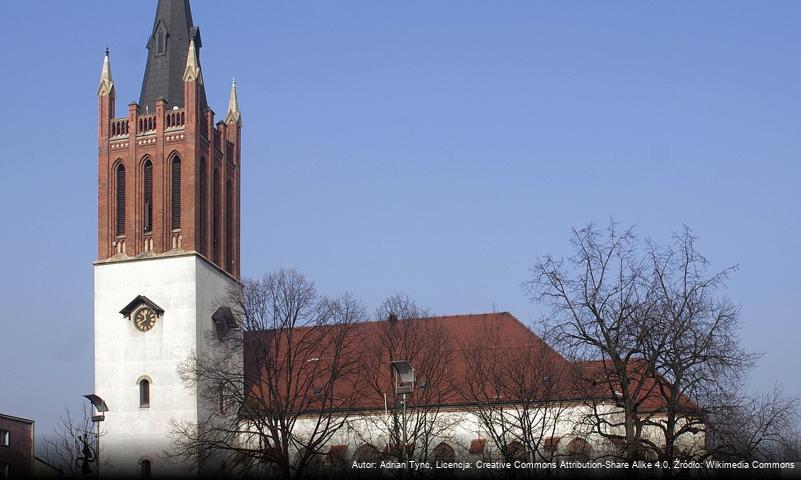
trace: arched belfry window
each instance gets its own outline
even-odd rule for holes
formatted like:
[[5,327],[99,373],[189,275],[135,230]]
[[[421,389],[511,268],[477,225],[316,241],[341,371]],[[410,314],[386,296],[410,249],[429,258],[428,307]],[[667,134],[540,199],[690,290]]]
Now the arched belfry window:
[[225,266],[230,272],[233,268],[233,200],[232,183],[229,179],[226,184],[225,225],[225,252],[226,250]]
[[116,169],[116,235],[119,236],[125,235],[125,204],[126,186],[125,169],[124,165],[119,164]]
[[171,229],[176,230],[181,228],[181,157],[175,156],[172,161],[171,170]]
[[150,380],[144,378],[139,381],[139,395],[140,407],[150,407]]
[[215,169],[213,176],[213,196],[212,229],[212,260],[219,265],[219,253],[220,207],[220,178],[219,169]]
[[207,218],[207,206],[208,196],[207,192],[208,188],[207,183],[207,163],[205,157],[201,157],[199,181],[200,185],[199,214],[200,220],[198,226],[199,226],[200,246],[200,252],[205,255],[206,253],[206,244]]
[[148,233],[152,232],[153,226],[153,164],[149,159],[145,161],[143,169],[144,171],[144,193],[143,197],[144,201],[144,232]]

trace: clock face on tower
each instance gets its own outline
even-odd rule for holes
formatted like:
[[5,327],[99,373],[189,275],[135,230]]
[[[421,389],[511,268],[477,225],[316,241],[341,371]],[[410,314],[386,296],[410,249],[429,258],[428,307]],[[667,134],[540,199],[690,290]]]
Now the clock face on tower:
[[156,322],[156,314],[150,308],[146,307],[141,307],[134,315],[133,322],[137,329],[143,332],[146,332],[153,328]]

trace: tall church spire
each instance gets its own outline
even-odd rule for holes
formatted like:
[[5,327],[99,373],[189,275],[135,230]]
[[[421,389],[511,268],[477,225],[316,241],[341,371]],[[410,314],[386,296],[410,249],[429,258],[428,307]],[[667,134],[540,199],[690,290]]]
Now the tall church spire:
[[[193,25],[189,0],[159,0],[152,31],[147,44],[148,58],[143,81],[139,104],[142,110],[155,111],[155,100],[163,97],[170,106],[183,106],[184,98],[184,75],[187,64],[190,43],[194,43],[194,52],[195,62],[199,69],[199,48],[202,47],[199,29]],[[201,110],[208,108],[204,87],[200,85],[199,92]]]
[[225,121],[226,124],[229,124],[233,122],[237,123],[241,123],[241,114],[239,109],[239,105],[236,87],[236,83],[235,79],[232,81],[232,85],[229,100],[228,109]]

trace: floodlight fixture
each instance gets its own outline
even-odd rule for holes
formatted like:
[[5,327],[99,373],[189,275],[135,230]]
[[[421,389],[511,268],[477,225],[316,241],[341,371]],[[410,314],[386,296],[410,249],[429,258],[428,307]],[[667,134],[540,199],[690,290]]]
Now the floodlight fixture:
[[109,411],[108,406],[102,398],[95,394],[88,394],[83,396],[91,402],[98,414],[91,417],[92,422],[96,425],[95,446],[95,451],[94,460],[96,467],[95,473],[98,479],[100,476],[100,444],[101,430],[100,432],[101,422],[105,420],[105,412]]
[[97,411],[101,414],[109,410],[107,405],[103,399],[97,395],[93,394],[88,394],[83,396],[88,399],[93,405]]
[[395,381],[395,394],[403,394],[412,393],[415,381],[415,373],[409,362],[404,360],[399,360],[397,361],[391,361],[390,366],[396,372]]

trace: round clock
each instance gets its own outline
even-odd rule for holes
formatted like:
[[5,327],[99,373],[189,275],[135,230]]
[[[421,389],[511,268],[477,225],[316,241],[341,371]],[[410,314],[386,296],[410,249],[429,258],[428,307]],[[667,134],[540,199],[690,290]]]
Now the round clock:
[[150,308],[144,307],[136,311],[134,317],[133,322],[137,329],[143,332],[150,331],[148,330],[152,329],[156,322],[156,314]]

